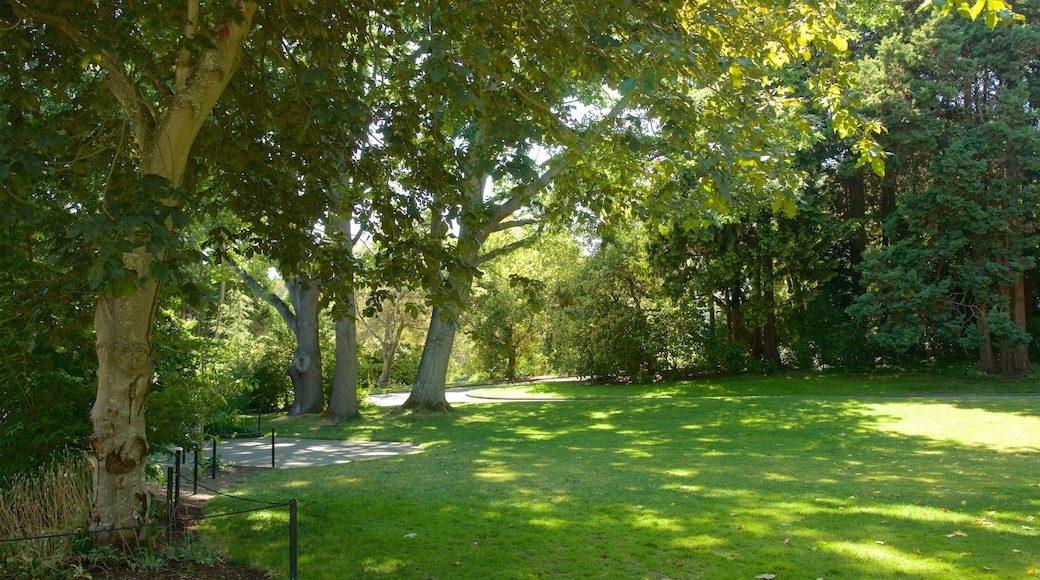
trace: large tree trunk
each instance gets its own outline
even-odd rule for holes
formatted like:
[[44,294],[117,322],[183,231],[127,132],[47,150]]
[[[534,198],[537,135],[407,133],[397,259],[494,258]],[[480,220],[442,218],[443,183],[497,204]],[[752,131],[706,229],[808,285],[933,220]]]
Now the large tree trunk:
[[402,405],[402,409],[412,409],[450,411],[452,407],[447,403],[445,393],[446,375],[457,327],[457,312],[448,312],[439,307],[435,307],[432,313],[430,325],[420,362],[415,383],[406,402]]
[[[144,422],[144,404],[154,376],[151,335],[160,286],[146,275],[154,255],[141,248],[123,256],[124,265],[142,277],[142,287],[122,296],[101,295],[95,313],[96,348],[99,362],[97,395],[90,415],[93,427],[90,441],[96,457],[94,498],[88,526],[92,532],[118,531],[94,534],[94,544],[126,548],[136,546],[147,536],[144,528],[121,530],[146,523],[148,502],[143,478],[148,448]],[[180,187],[194,140],[234,72],[241,46],[258,4],[244,0],[235,7],[241,17],[225,22],[223,35],[200,53],[181,50],[175,62],[171,97],[157,109],[146,105],[152,97],[143,97],[133,79],[126,75],[125,56],[100,48],[100,66],[105,72],[102,79],[122,108],[135,139],[139,176],[159,176],[175,187]],[[55,33],[64,32],[88,54],[96,54],[97,45],[87,45],[89,39],[71,31],[81,23],[70,23],[41,12],[26,13],[18,2],[9,6],[21,19],[52,25]],[[194,38],[199,5],[189,1],[183,36]],[[174,200],[158,200],[173,205]]]
[[335,369],[333,383],[326,416],[335,421],[341,421],[359,416],[357,385],[358,370],[357,361],[357,344],[356,309],[354,305],[354,294],[348,296],[348,314],[335,321]]
[[[106,295],[100,297],[95,313],[98,365],[98,389],[95,403],[90,413],[93,429],[90,440],[96,459],[94,474],[94,496],[89,529],[95,533],[95,544],[128,548],[138,547],[145,538],[148,519],[148,493],[145,485],[144,468],[148,453],[144,417],[144,404],[153,382],[152,332],[159,287],[154,281],[148,281],[143,287],[128,295],[117,297]],[[124,265],[136,272],[143,274],[152,258],[141,249],[124,257]]]
[[863,220],[866,215],[866,198],[864,177],[864,170],[855,170],[845,183],[846,194],[846,204],[844,216],[845,220],[854,220],[858,222],[853,233],[849,250],[849,263],[851,267],[851,280],[856,289],[861,289],[862,274],[858,267],[863,260],[863,253],[867,246],[867,234]]
[[983,344],[979,348],[979,371],[986,373],[997,373],[997,365],[995,353],[989,330],[988,313],[988,306],[983,300],[977,300],[976,303],[977,316],[976,327],[979,334],[984,340]]
[[319,341],[319,331],[318,322],[320,289],[315,281],[294,279],[287,284],[295,312],[295,324],[293,328],[297,341],[297,347],[288,370],[294,389],[294,402],[289,412],[293,416],[310,413],[321,413],[326,406],[322,384],[322,365]]
[[[1029,356],[1028,345],[1020,345],[1010,350],[1003,351],[999,354],[998,365],[1002,376],[1006,378],[1016,378],[1021,375],[1030,373],[1033,369]],[[1024,274],[1019,274],[1014,283],[1010,286],[1004,289],[1009,298],[1009,306],[1012,321],[1025,332],[1027,324],[1026,289]]]
[[766,309],[766,321],[762,331],[762,358],[780,363],[780,358],[776,333],[776,311],[774,284],[774,265],[772,256],[764,256],[763,261],[763,274],[762,279],[763,299]]

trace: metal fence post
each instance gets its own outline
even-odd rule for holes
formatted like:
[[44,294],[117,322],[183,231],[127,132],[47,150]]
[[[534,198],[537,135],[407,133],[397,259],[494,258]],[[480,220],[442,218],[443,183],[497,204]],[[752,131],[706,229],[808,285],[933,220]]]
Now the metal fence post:
[[215,435],[212,441],[212,456],[211,475],[211,479],[216,479],[217,463],[217,441]]
[[289,499],[289,530],[290,534],[289,543],[289,580],[297,580],[297,565],[298,561],[297,542],[298,538],[297,527],[297,499]]
[[272,429],[271,436],[271,467],[275,469],[275,460],[276,462],[275,453],[276,442],[275,435],[275,430]]
[[172,517],[173,511],[173,487],[174,483],[173,479],[174,475],[174,468],[171,466],[167,466],[167,506],[166,531],[165,535],[167,544],[171,544],[172,534],[172,527],[173,521]]
[[176,451],[176,467],[175,472],[174,495],[174,510],[175,512],[179,504],[180,492],[181,468],[181,463],[185,460],[186,455],[183,449]]
[[194,448],[193,453],[194,466],[193,475],[193,495],[198,495],[199,464],[199,450]]

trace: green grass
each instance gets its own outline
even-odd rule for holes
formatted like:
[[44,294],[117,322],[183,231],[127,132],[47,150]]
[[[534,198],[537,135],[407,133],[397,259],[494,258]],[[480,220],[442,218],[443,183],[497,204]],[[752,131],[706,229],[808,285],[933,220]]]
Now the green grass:
[[1040,393],[1040,381],[1011,381],[979,380],[932,375],[906,374],[867,375],[847,374],[816,374],[807,374],[718,378],[643,385],[589,385],[576,382],[559,382],[488,387],[471,391],[471,395],[490,399],[559,398],[676,398],[770,396],[883,396],[977,394]]
[[[296,497],[300,503],[300,577],[307,578],[750,578],[767,573],[787,578],[1025,578],[1040,564],[1040,400],[1034,397],[900,399],[797,396],[786,397],[601,400],[463,405],[453,415],[372,415],[351,425],[333,426],[316,419],[279,419],[279,435],[414,441],[425,448],[419,453],[346,465],[266,472],[246,482],[242,494],[254,499],[281,500]],[[207,521],[203,537],[225,549],[233,560],[253,562],[284,576],[287,570],[287,512],[284,508]],[[210,514],[242,509],[240,503],[220,498],[208,505]]]

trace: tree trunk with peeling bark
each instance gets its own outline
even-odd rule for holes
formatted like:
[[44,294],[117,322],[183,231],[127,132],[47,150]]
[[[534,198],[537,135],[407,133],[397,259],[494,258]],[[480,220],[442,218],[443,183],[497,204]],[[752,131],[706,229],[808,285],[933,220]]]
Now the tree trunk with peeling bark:
[[294,416],[311,413],[321,413],[325,408],[325,400],[322,382],[322,360],[319,341],[319,309],[320,287],[315,281],[293,279],[287,284],[295,315],[290,324],[297,341],[297,347],[293,355],[293,359],[288,368],[288,372],[294,389],[294,401],[289,413]]
[[[152,357],[152,331],[159,289],[158,284],[150,281],[132,294],[116,297],[105,295],[100,297],[95,313],[98,365],[98,387],[95,403],[90,414],[93,430],[90,439],[95,458],[94,500],[90,517],[90,531],[99,532],[94,538],[95,544],[129,548],[138,547],[145,538],[149,502],[144,469],[148,453],[145,429],[144,404],[152,384],[154,373]],[[124,263],[138,273],[145,272],[152,257],[142,250],[124,256]]]
[[432,312],[430,326],[424,346],[415,382],[408,398],[401,409],[415,410],[451,411],[451,407],[446,400],[445,389],[447,371],[456,332],[458,312],[446,311],[439,307],[435,307]]
[[341,421],[359,416],[357,385],[358,370],[357,363],[357,344],[356,309],[354,305],[354,294],[348,297],[348,314],[335,321],[335,372],[326,417],[335,421]]
[[[90,440],[95,455],[94,498],[88,524],[96,545],[125,549],[139,546],[146,539],[148,502],[144,471],[148,450],[145,428],[144,405],[153,380],[152,333],[160,285],[147,274],[155,255],[142,247],[122,255],[123,266],[139,276],[139,287],[120,295],[106,293],[99,297],[95,313],[96,346],[99,365],[97,393],[90,415],[93,426]],[[48,26],[56,34],[63,34],[82,55],[97,56],[103,82],[120,105],[134,136],[139,175],[163,177],[172,187],[180,187],[195,138],[233,74],[242,43],[258,5],[253,2],[231,2],[241,18],[230,18],[222,23],[221,36],[212,40],[212,46],[196,54],[182,48],[176,60],[169,95],[160,95],[161,106],[153,106],[154,95],[132,75],[124,54],[98,45],[81,22],[66,16],[71,6],[54,5],[52,13],[12,0],[7,7],[26,27]],[[195,35],[200,3],[189,0],[183,32],[188,40]],[[80,18],[88,13],[71,12]],[[158,200],[171,205],[172,200]]]

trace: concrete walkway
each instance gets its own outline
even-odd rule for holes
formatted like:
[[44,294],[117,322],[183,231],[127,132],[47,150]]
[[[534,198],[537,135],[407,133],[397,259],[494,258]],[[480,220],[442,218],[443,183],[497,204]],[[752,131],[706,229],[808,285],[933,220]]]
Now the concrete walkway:
[[[449,387],[445,389],[445,397],[447,402],[452,405],[463,403],[514,402],[548,402],[564,400],[559,398],[531,396],[517,399],[489,396],[471,396],[470,391],[491,389],[497,386],[505,388],[548,382],[574,381],[574,377],[553,377],[513,383],[496,385],[481,385],[458,387]],[[394,407],[402,405],[407,399],[410,393],[406,391],[368,395],[368,400],[377,406]]]
[[[359,441],[345,440],[321,440],[282,438],[276,438],[274,448],[274,468],[291,468],[348,463],[368,459],[387,457],[422,450],[419,446],[404,442]],[[217,444],[217,456],[220,461],[229,462],[237,466],[264,467],[272,467],[272,440],[268,437],[252,439],[231,439]],[[211,457],[212,447],[207,446],[200,455],[200,459]]]
[[[290,468],[348,463],[361,460],[388,457],[422,450],[419,446],[404,442],[359,441],[349,440],[322,440],[283,438],[275,438],[274,468]],[[259,467],[272,467],[271,437],[230,439],[217,444],[217,455],[220,461],[238,466]],[[495,401],[502,402],[513,401],[510,399],[495,399],[472,397],[468,395],[468,391],[488,387],[484,386],[456,387],[446,389],[446,399],[451,404]],[[396,392],[369,396],[370,401],[380,406],[390,407],[402,405],[408,397],[409,392]],[[208,445],[200,452],[200,460],[207,459],[212,455],[212,447]],[[517,401],[535,401],[539,399],[520,399]]]

